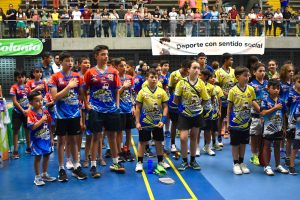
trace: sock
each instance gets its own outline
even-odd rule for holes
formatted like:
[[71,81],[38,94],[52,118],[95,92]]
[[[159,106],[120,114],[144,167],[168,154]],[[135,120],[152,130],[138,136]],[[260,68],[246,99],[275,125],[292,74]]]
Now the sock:
[[235,164],[239,164],[239,160],[234,160],[233,163]]
[[239,157],[239,164],[243,163],[244,159],[243,157]]
[[158,162],[162,162],[163,160],[163,156],[161,155],[157,155]]
[[67,157],[67,162],[72,160],[71,159],[70,156],[68,159]]
[[190,162],[194,162],[195,160],[195,156],[191,156],[190,160],[191,158]]
[[81,167],[80,163],[77,161],[78,162],[75,162],[74,167],[75,171],[78,167]]
[[184,163],[185,162],[188,162],[188,159],[187,158],[183,158]]
[[118,162],[118,157],[114,158],[112,158],[114,164],[117,164]]
[[214,137],[212,140],[212,144],[215,145],[216,143],[216,139]]
[[171,145],[174,144],[175,144],[175,139],[171,139]]
[[96,161],[91,161],[91,167],[94,166],[96,167]]
[[42,178],[43,177],[47,176],[47,172],[43,172],[42,174]]
[[59,172],[62,168],[64,171],[64,165],[60,166],[59,167]]
[[143,163],[143,157],[138,157],[138,162],[139,162]]
[[41,175],[35,175],[35,179],[37,179],[41,178]]
[[122,141],[121,144],[121,149],[123,149],[124,145]]

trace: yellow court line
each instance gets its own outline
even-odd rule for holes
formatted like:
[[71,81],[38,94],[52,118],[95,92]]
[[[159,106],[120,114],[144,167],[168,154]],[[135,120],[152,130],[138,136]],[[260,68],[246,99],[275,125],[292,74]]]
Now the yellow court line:
[[184,179],[176,168],[173,163],[165,153],[164,156],[166,160],[167,160],[174,171],[184,186],[185,188],[188,192],[192,198],[193,200],[197,200],[197,197],[196,196],[191,189]]
[[[154,200],[155,199],[151,188],[145,172],[144,169],[142,172],[142,176],[147,190],[150,200]],[[136,156],[136,158],[138,158],[138,154],[133,138],[131,138],[131,141],[134,152]]]

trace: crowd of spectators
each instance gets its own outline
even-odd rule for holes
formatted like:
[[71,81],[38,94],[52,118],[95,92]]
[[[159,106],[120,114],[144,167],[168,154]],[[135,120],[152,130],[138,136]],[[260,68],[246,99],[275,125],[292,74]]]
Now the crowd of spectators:
[[222,7],[222,1],[217,0],[215,4],[210,8],[207,1],[202,1],[201,11],[194,0],[180,0],[178,7],[174,7],[164,10],[157,6],[151,12],[146,5],[153,1],[138,0],[133,2],[122,0],[112,2],[106,7],[101,8],[100,0],[91,0],[88,2],[85,0],[54,0],[51,9],[49,6],[49,0],[42,0],[40,8],[35,0],[26,0],[26,9],[19,8],[16,10],[11,4],[6,12],[0,8],[0,39],[4,34],[6,29],[8,33],[7,37],[13,38],[18,37],[22,38],[27,37],[41,38],[78,37],[137,37],[162,36],[166,37],[183,36],[189,37],[194,36],[245,36],[248,30],[249,36],[276,36],[277,29],[280,29],[280,36],[288,36],[290,32],[290,25],[295,23],[296,29],[295,35],[299,37],[300,9],[295,13],[291,12],[286,1],[281,1],[283,7],[274,11],[269,8],[263,11],[259,5],[255,4],[251,10],[247,13],[242,5],[239,9],[234,5],[231,7]]

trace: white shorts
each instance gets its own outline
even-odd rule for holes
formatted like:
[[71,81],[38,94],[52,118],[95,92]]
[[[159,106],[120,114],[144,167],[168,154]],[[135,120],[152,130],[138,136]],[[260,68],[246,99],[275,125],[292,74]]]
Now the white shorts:
[[263,119],[261,118],[252,118],[252,121],[250,127],[250,136],[253,135],[262,135],[263,133]]

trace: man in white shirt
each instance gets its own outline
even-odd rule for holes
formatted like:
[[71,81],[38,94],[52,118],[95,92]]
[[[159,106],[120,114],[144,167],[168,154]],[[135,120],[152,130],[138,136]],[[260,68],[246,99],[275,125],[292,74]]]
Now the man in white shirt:
[[79,6],[76,6],[74,11],[72,12],[73,22],[73,31],[74,37],[80,37],[81,35],[81,13],[78,7]]
[[170,33],[171,37],[175,37],[176,35],[177,19],[178,13],[177,15],[176,9],[174,6],[172,9],[172,12],[169,13],[170,25]]
[[53,72],[56,73],[60,71],[61,71],[61,67],[59,59],[59,54],[56,54],[54,57],[54,63],[52,65]]

